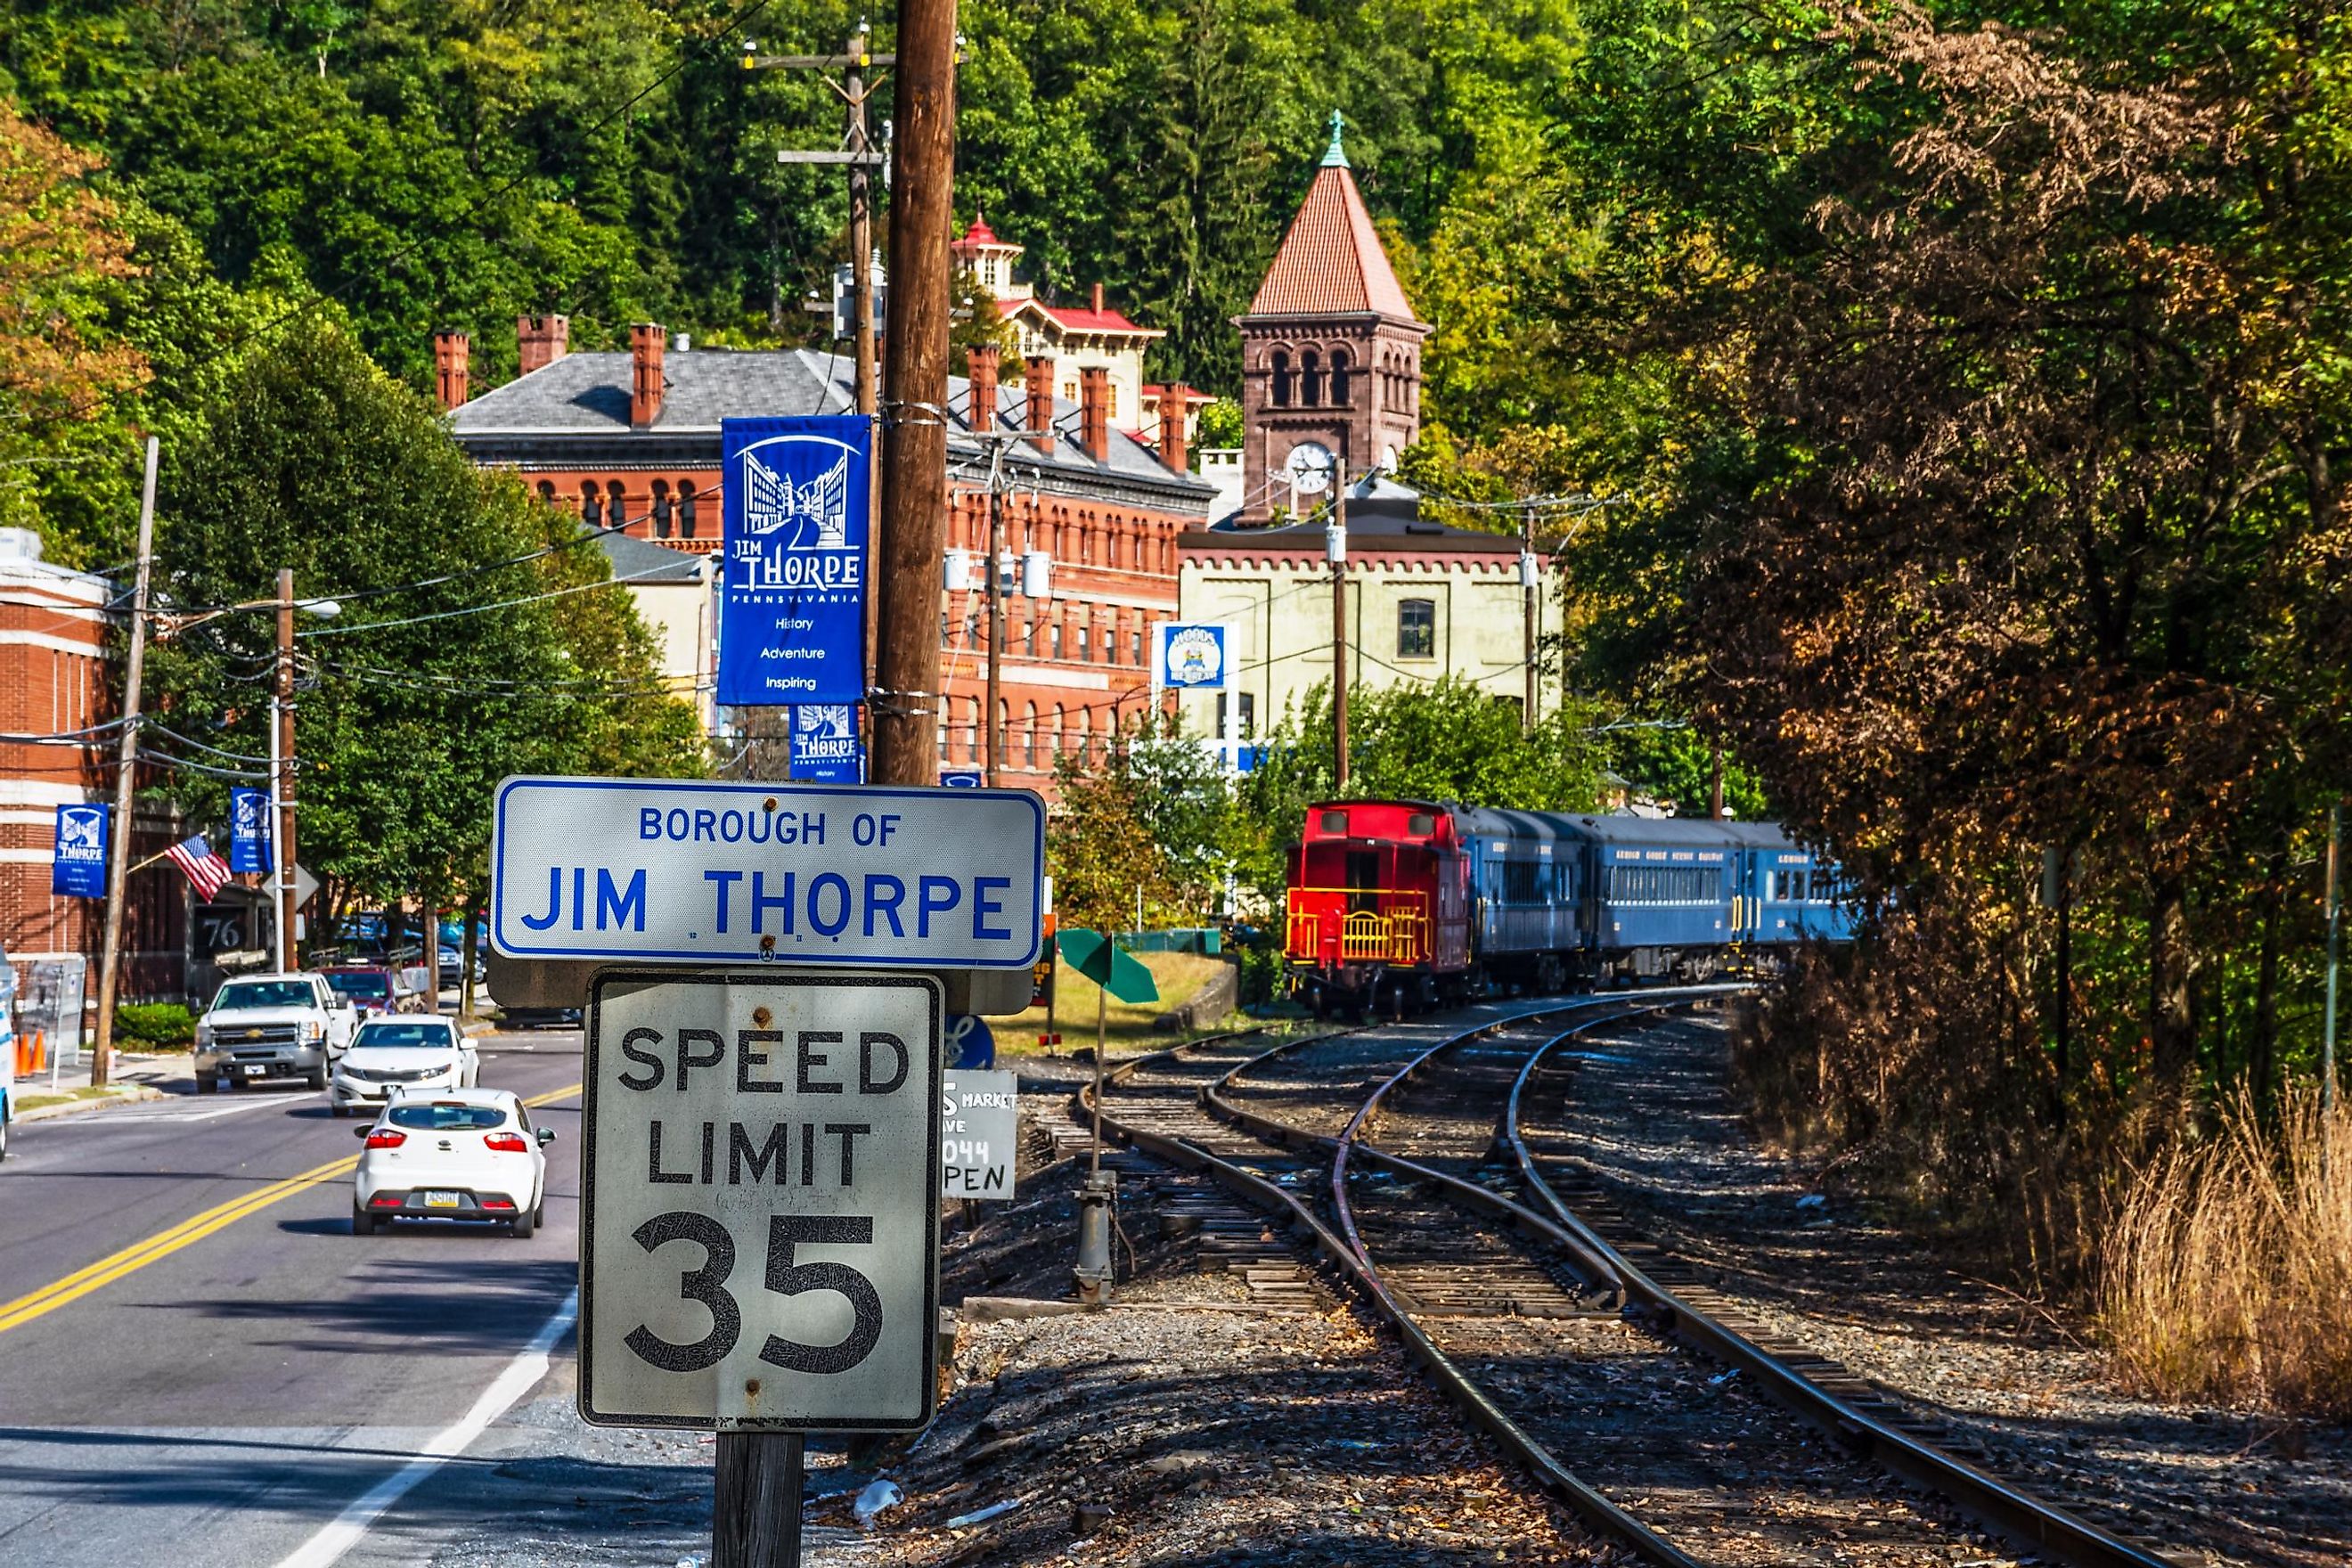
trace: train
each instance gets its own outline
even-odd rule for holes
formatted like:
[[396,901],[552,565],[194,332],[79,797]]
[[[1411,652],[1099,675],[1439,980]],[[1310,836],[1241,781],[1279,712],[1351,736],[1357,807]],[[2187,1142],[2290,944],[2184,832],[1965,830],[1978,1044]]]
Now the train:
[[1796,942],[1851,939],[1852,902],[1836,869],[1769,822],[1508,810],[1408,800],[1339,800],[1310,805],[1300,842],[1290,849],[1285,915],[1284,963],[1292,994],[1323,1016],[1449,1006],[1494,991],[1536,993],[1650,979],[1691,983],[1723,974],[1769,971]]

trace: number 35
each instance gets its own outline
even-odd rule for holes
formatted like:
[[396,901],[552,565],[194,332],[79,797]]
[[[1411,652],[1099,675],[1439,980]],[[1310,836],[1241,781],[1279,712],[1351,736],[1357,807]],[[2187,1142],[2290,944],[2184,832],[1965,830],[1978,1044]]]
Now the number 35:
[[[867,1278],[848,1265],[834,1262],[794,1264],[796,1245],[871,1245],[874,1223],[870,1216],[771,1215],[764,1288],[784,1297],[818,1289],[840,1294],[851,1306],[855,1320],[847,1335],[833,1345],[810,1345],[768,1335],[759,1359],[791,1371],[832,1374],[855,1367],[872,1352],[882,1328],[882,1308],[878,1294]],[[706,1255],[702,1266],[680,1274],[680,1298],[702,1304],[712,1318],[711,1331],[701,1340],[683,1346],[665,1340],[640,1324],[624,1341],[644,1361],[667,1372],[697,1372],[716,1364],[731,1352],[741,1332],[741,1310],[725,1285],[736,1264],[734,1238],[722,1225],[704,1215],[672,1211],[648,1219],[632,1236],[648,1254],[668,1242],[682,1240],[698,1245]]]

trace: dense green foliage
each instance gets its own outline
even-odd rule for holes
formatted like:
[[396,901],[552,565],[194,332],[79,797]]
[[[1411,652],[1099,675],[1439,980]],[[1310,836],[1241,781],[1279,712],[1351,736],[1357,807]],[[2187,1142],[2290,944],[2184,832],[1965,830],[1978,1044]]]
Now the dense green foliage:
[[195,1017],[186,1006],[176,1003],[129,1004],[117,1007],[113,1021],[115,1038],[136,1048],[184,1049],[194,1045]]
[[[234,390],[206,405],[195,437],[167,468],[159,498],[159,592],[184,610],[274,597],[278,567],[292,568],[297,595],[338,593],[342,613],[329,620],[298,616],[299,858],[323,874],[323,915],[420,890],[438,903],[467,901],[486,880],[490,791],[503,775],[534,772],[656,775],[698,771],[699,749],[692,710],[660,690],[648,637],[593,545],[579,545],[576,521],[541,505],[511,476],[482,473],[456,449],[425,401],[387,379],[332,322],[305,321],[256,353]],[[253,776],[266,753],[273,626],[269,611],[237,611],[209,620],[158,645],[150,664],[150,704],[179,739],[157,747]],[[172,778],[173,796],[200,822],[224,820],[228,777],[196,770]],[[444,574],[455,579],[429,587],[371,594]]]

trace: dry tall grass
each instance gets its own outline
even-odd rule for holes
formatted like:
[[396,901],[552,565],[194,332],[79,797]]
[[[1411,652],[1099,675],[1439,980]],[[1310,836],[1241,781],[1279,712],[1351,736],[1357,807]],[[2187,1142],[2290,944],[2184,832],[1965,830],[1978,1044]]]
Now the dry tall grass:
[[2178,1147],[2152,1165],[2130,1192],[2106,1240],[2098,1283],[2102,1325],[2122,1363],[2157,1394],[2265,1405],[2283,1412],[2333,1420],[2352,1416],[2352,1107],[2324,1113],[2315,1089],[2289,1094],[2273,1130],[2264,1130],[2246,1100],[2228,1108],[2218,1137]]

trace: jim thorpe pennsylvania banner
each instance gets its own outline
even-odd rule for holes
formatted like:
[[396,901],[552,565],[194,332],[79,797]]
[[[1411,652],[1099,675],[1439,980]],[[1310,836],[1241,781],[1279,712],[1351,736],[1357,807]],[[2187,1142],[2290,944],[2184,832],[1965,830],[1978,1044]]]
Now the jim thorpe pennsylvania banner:
[[871,425],[863,415],[723,420],[725,512],[717,701],[730,706],[847,703],[864,700],[865,555],[868,534]]

